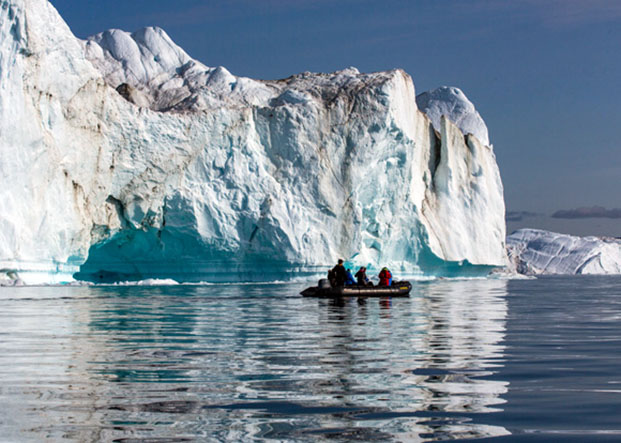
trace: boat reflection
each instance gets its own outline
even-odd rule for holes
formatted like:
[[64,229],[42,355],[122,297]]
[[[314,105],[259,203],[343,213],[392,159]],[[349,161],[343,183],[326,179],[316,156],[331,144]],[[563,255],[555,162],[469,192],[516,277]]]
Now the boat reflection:
[[322,341],[336,359],[322,359],[321,364],[331,369],[332,380],[339,380],[327,389],[316,386],[321,395],[339,397],[344,404],[363,404],[375,410],[374,417],[391,417],[389,428],[401,430],[393,435],[408,440],[434,440],[443,436],[453,438],[478,438],[505,435],[509,432],[501,427],[475,423],[484,419],[484,414],[497,411],[504,402],[502,395],[508,391],[508,382],[496,379],[496,371],[503,363],[507,311],[506,280],[449,280],[415,285],[409,300],[367,300],[361,304],[353,299],[328,304],[321,322],[338,326],[338,332],[326,328]]

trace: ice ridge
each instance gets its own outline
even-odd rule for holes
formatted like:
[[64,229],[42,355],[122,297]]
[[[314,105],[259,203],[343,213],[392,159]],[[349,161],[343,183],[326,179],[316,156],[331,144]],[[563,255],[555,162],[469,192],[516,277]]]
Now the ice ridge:
[[490,145],[487,126],[478,112],[473,105],[459,88],[443,86],[430,91],[424,92],[416,97],[417,105],[431,120],[434,127],[439,131],[441,126],[441,117],[445,116],[450,120],[457,125],[460,130],[465,134],[472,134],[485,145]]

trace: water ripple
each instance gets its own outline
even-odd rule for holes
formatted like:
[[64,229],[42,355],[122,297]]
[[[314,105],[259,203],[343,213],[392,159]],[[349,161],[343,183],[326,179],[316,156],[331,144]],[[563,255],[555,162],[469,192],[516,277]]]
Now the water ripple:
[[507,309],[506,282],[500,281],[418,283],[409,299],[366,300],[346,299],[339,301],[308,299],[297,296],[299,285],[239,286],[20,288],[1,288],[0,334],[0,397],[4,406],[0,421],[5,438],[9,440],[131,441],[150,439],[177,441],[201,439],[226,440],[275,440],[400,441],[486,437],[508,434],[504,427],[485,423],[487,414],[501,409],[509,383],[500,379],[497,372],[504,364]]

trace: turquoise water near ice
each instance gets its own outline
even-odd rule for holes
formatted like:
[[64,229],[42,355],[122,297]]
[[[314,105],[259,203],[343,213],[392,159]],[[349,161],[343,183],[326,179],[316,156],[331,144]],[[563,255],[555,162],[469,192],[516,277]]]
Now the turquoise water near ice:
[[443,280],[415,283],[410,299],[322,300],[298,296],[304,284],[259,285],[38,287],[0,288],[0,441],[426,441],[470,438],[502,441],[621,441],[621,277],[559,277],[530,280]]

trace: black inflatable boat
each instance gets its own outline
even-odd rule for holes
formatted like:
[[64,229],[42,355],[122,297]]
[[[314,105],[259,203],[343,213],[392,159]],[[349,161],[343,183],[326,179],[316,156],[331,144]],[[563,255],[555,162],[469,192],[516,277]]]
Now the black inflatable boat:
[[391,286],[360,286],[356,285],[337,287],[331,287],[327,279],[321,279],[318,286],[307,288],[300,293],[305,297],[319,297],[324,298],[347,297],[408,297],[412,287],[411,282],[405,281],[393,282]]

